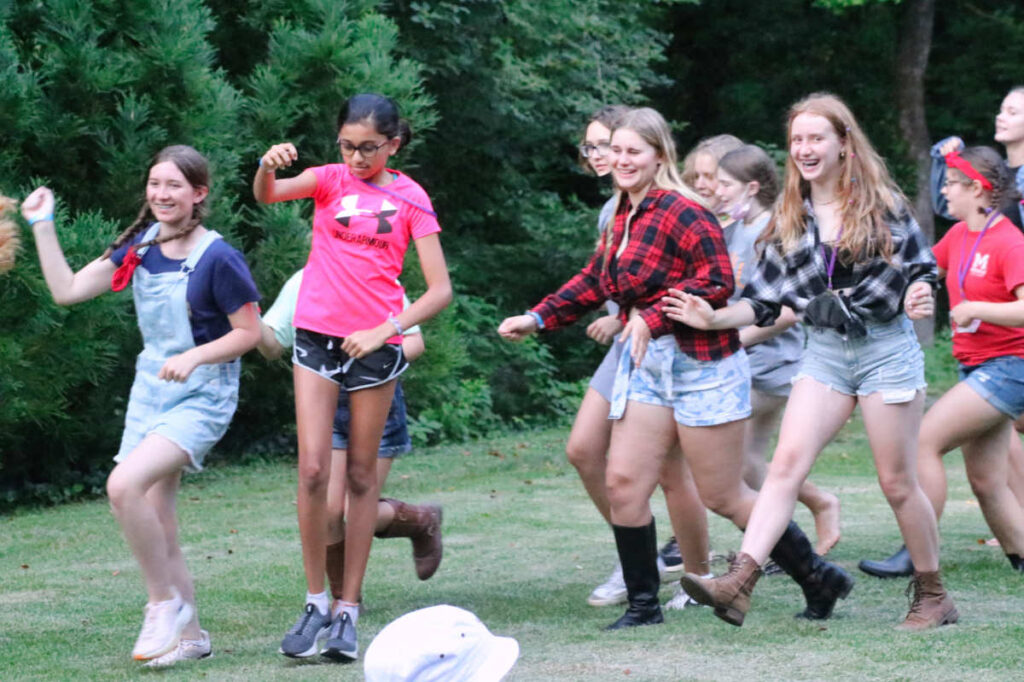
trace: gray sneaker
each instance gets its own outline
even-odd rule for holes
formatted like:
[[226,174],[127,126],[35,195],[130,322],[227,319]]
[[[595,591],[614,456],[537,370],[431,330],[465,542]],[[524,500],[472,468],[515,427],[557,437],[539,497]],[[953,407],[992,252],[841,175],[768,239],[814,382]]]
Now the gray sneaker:
[[337,662],[348,663],[356,660],[358,655],[358,649],[356,628],[347,613],[342,612],[339,616],[332,621],[325,647],[321,652],[322,656]]
[[314,604],[306,603],[304,613],[283,638],[279,652],[287,656],[295,658],[303,658],[315,655],[319,650],[319,644],[326,636],[331,623],[330,615],[322,614]]

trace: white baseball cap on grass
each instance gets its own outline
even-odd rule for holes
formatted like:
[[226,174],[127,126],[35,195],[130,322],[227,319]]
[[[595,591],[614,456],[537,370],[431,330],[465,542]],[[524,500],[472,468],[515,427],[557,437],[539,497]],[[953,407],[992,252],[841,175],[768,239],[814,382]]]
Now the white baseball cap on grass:
[[367,648],[364,659],[364,673],[368,682],[499,682],[515,664],[519,654],[519,644],[514,638],[494,636],[472,612],[449,605],[438,605],[411,612],[396,619],[382,629]]

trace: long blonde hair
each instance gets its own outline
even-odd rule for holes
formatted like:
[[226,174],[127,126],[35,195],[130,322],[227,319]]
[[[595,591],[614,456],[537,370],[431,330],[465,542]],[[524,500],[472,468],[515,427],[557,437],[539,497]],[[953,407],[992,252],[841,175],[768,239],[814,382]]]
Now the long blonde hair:
[[[840,98],[830,93],[814,93],[795,103],[789,110],[787,121],[787,146],[790,146],[793,120],[801,114],[812,114],[826,118],[846,147],[840,156],[841,169],[837,187],[837,195],[841,201],[839,212],[843,230],[838,246],[841,258],[847,264],[878,256],[889,259],[892,252],[891,232],[886,219],[909,209],[907,200],[890,176],[884,161],[872,146],[848,107]],[[788,154],[785,165],[785,176],[782,194],[762,239],[775,242],[783,253],[793,250],[806,230],[804,200],[810,196],[810,183],[803,179],[792,156]]]

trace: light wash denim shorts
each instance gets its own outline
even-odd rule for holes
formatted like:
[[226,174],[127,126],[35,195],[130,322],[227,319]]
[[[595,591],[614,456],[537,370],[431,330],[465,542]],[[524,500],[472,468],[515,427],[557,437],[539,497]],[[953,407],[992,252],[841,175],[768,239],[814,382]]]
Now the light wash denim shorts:
[[1015,420],[1024,414],[1024,358],[1013,356],[1003,356],[988,360],[976,366],[960,366],[960,378],[995,408]]
[[191,472],[201,471],[206,454],[226,432],[237,407],[240,369],[240,361],[236,359],[226,363],[199,365],[184,383],[160,380],[156,378],[165,360],[146,357],[143,352],[136,362],[136,373],[129,399],[121,445],[114,461],[120,462],[149,434],[156,433],[175,443],[187,453],[189,460],[184,469]]
[[622,354],[617,372],[610,417],[621,417],[627,401],[672,407],[676,423],[693,427],[717,425],[747,418],[751,413],[750,393],[751,379],[748,358],[743,350],[718,361],[699,361],[688,356],[679,349],[674,336],[666,335],[650,341],[640,367],[634,367],[628,346]]
[[808,344],[804,354],[802,368],[793,381],[808,377],[841,393],[852,396],[864,396],[881,391],[884,403],[896,404],[909,402],[915,398],[917,391],[926,388],[924,376],[924,356],[910,320],[901,315],[886,323],[868,323],[865,336],[856,338],[845,336],[835,330],[808,327]]

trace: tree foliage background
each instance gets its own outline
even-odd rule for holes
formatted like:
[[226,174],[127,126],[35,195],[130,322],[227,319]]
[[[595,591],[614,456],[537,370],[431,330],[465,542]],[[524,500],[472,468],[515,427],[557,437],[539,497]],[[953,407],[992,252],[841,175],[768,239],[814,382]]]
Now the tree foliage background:
[[[133,0],[0,0],[0,191],[20,198],[39,181],[58,193],[60,238],[73,268],[94,259],[138,210],[149,157],[165,144],[188,143],[205,152],[213,166],[213,226],[246,252],[267,307],[283,282],[307,257],[310,202],[255,206],[249,188],[256,159],[272,143],[290,139],[300,151],[299,168],[337,160],[335,117],[341,101],[356,91],[378,91],[396,98],[413,127],[414,139],[395,164],[424,184],[438,209],[457,300],[425,329],[428,352],[406,378],[417,442],[478,436],[505,425],[530,425],[563,419],[574,411],[581,384],[603,353],[576,328],[522,344],[502,344],[492,332],[502,316],[521,311],[574,273],[593,247],[596,207],[609,189],[578,170],[574,151],[585,117],[603,103],[653,104],[674,122],[682,148],[707,135],[730,131],[747,140],[782,146],[785,107],[807,92],[828,88],[846,98],[911,194],[914,171],[898,129],[894,98],[899,2],[688,0],[619,3],[606,0],[390,0]],[[28,234],[16,268],[0,281],[0,500],[59,500],[98,488],[117,447],[134,359],[140,345],[128,294],[111,295],[66,309],[51,303]],[[1006,89],[1024,79],[1024,8],[994,0],[947,0],[937,5],[932,56],[926,83],[928,124],[936,137],[957,133],[972,143],[991,141],[991,120]],[[240,410],[219,452],[292,455],[294,422],[288,363],[266,363],[254,355],[245,359]],[[412,254],[403,281],[413,295],[423,289]]]

